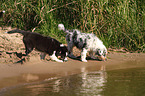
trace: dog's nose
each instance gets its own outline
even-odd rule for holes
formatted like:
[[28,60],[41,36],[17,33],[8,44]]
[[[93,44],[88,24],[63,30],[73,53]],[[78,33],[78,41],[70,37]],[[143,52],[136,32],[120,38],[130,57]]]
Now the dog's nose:
[[106,56],[105,59],[102,61],[107,61],[107,60]]
[[105,61],[107,61],[107,58],[102,55],[103,56],[99,56],[100,58],[100,60]]

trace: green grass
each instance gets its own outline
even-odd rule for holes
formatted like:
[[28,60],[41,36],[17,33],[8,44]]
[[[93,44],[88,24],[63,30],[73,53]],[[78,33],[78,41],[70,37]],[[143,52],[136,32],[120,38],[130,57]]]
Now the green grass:
[[27,30],[32,30],[35,28],[34,32],[38,32],[45,35],[48,35],[58,40],[63,43],[67,43],[65,41],[65,34],[57,29],[57,24],[62,23],[66,26],[64,27],[71,29],[71,28],[75,28],[79,29],[83,32],[92,33],[96,34],[104,43],[108,48],[111,47],[121,48],[122,47],[126,48],[131,51],[139,51],[143,52],[145,48],[145,1],[143,0],[60,0],[62,1],[54,0],[0,0],[1,6],[0,10],[6,10],[6,12],[4,16],[4,24],[8,26],[16,27],[20,29]]

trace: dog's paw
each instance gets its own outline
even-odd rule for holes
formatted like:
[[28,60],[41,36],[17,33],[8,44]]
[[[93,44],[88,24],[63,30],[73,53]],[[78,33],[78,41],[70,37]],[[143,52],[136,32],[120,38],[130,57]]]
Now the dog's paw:
[[64,62],[68,61],[67,56],[64,60]]
[[82,62],[87,62],[87,60],[82,60]]
[[64,61],[68,61],[66,56],[64,59]]

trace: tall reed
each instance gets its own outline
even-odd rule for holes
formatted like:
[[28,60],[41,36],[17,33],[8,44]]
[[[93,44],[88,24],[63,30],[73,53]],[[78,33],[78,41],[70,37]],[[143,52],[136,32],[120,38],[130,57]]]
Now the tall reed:
[[115,47],[119,48],[123,47],[133,51],[144,51],[145,47],[145,5],[144,7],[145,2],[142,0],[60,0],[62,1],[54,0],[2,0],[1,7],[2,6],[0,10],[6,10],[5,18],[4,21],[6,25],[8,25],[22,29],[27,30],[32,30],[38,32],[42,34],[51,36],[55,38],[64,43],[65,43],[65,34],[61,31],[57,30],[57,26],[59,23],[63,23],[66,27],[67,28],[77,28],[84,32],[87,32],[96,34],[104,43],[107,47]]

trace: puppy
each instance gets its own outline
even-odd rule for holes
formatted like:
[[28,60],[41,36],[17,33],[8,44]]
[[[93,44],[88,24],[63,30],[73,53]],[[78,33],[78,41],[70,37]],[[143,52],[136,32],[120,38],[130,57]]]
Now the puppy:
[[87,52],[89,52],[90,56],[93,58],[94,58],[93,55],[93,53],[99,57],[97,58],[104,61],[106,60],[107,50],[103,43],[99,38],[95,36],[95,34],[86,33],[82,33],[78,30],[77,29],[71,30],[69,30],[65,29],[64,25],[63,24],[59,24],[58,27],[59,30],[63,30],[66,34],[67,32],[66,39],[68,46],[68,56],[72,58],[76,58],[73,54],[72,50],[75,45],[77,48],[82,50],[81,55],[81,61],[86,62],[87,62],[86,57]]
[[[8,32],[5,32],[9,34],[15,33],[19,33],[23,35],[23,42],[25,46],[25,56],[27,56],[34,48],[39,51],[42,52],[41,57],[41,59],[44,59],[46,54],[49,54],[50,58],[55,61],[60,62],[67,61],[67,47],[63,45],[63,44],[58,41],[57,40],[50,37],[46,37],[41,35],[41,34],[33,32],[25,31],[16,29]],[[56,57],[61,56],[62,60],[60,60]]]

